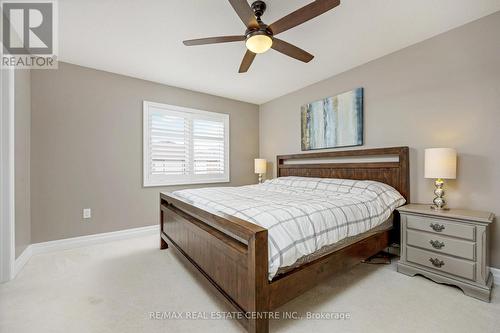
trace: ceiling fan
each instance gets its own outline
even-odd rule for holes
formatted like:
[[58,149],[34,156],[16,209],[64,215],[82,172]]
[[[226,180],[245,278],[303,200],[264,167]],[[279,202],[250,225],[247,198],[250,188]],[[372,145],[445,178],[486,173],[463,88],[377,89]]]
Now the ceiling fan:
[[299,25],[336,7],[340,4],[340,0],[317,0],[293,12],[269,25],[262,22],[261,17],[264,13],[266,9],[266,4],[262,1],[256,1],[250,6],[246,0],[229,0],[231,5],[247,28],[244,35],[240,35],[213,37],[189,40],[182,42],[187,46],[232,42],[241,41],[245,41],[247,49],[239,69],[239,73],[247,72],[257,54],[266,52],[271,48],[288,56],[307,63],[313,59],[313,55],[293,45],[275,37],[276,35]]

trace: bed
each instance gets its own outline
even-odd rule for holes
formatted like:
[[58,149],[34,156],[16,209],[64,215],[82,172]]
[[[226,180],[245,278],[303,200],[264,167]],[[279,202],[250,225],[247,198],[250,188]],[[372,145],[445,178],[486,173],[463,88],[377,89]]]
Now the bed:
[[383,148],[277,156],[277,178],[264,184],[237,188],[211,188],[160,194],[160,247],[165,250],[170,245],[194,266],[234,310],[246,315],[237,318],[249,332],[268,333],[268,313],[313,287],[320,281],[336,273],[344,271],[387,247],[392,242],[397,242],[399,218],[393,209],[409,200],[409,159],[407,147]]

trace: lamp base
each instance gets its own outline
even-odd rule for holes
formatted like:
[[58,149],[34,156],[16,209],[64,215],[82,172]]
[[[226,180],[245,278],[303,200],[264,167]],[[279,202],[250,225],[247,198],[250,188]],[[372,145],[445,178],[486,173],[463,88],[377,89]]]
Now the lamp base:
[[447,207],[443,207],[439,208],[438,206],[431,205],[433,206],[430,206],[431,209],[437,211],[448,211],[451,209]]
[[445,205],[446,207],[446,202],[444,198],[445,191],[443,190],[444,180],[440,178],[435,181],[435,187],[436,187],[434,191],[435,197],[433,201],[434,205],[430,207],[436,210],[446,210]]

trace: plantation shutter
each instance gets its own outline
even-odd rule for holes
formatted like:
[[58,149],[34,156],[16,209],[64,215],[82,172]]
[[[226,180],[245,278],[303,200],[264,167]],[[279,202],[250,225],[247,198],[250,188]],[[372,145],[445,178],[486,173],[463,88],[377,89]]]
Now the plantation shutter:
[[165,114],[160,111],[153,111],[150,116],[150,150],[151,162],[149,172],[153,175],[189,175],[189,121],[184,117],[177,115],[171,115]]
[[224,174],[225,165],[224,132],[224,122],[220,121],[200,119],[193,119],[193,148],[194,174]]
[[229,182],[229,119],[228,115],[148,102],[144,102],[144,186],[175,185],[201,183]]

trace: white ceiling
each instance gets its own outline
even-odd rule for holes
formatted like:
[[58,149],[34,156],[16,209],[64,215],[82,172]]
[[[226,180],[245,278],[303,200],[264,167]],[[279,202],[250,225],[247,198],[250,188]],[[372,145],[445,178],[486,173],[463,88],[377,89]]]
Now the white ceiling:
[[[60,60],[67,62],[239,100],[260,104],[441,33],[494,12],[500,10],[500,0],[343,0],[339,7],[312,20],[279,35],[279,37],[312,53],[316,57],[308,64],[302,63],[272,50],[257,57],[247,74],[237,74],[245,49],[244,42],[202,46],[185,47],[181,40],[211,36],[243,34],[245,28],[228,2],[224,0],[59,0],[59,46]],[[305,0],[267,0],[268,9],[262,18],[268,24],[311,1]]]

